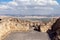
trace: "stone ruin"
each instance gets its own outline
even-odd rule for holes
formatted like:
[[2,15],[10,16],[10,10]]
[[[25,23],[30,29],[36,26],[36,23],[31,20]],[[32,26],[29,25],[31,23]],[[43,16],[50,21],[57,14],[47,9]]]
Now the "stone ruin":
[[36,21],[24,20],[12,17],[0,17],[0,40],[4,39],[7,35],[14,31],[18,31],[22,32],[23,30],[23,32],[35,30],[36,31],[43,32],[47,32],[50,28],[51,30],[51,26],[55,23],[56,19],[52,19],[50,22],[46,23],[45,23],[41,21]]
[[5,36],[14,31],[24,31],[24,32],[29,30],[29,28],[28,21],[21,20],[16,18],[8,17],[1,17],[0,20],[0,40],[4,39],[5,37]]

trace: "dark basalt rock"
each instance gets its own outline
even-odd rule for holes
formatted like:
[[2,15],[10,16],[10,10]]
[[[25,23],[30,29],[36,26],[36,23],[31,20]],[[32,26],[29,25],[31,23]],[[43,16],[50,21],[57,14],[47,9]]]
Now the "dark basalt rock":
[[[52,25],[51,30],[48,30],[47,32],[49,35],[50,36],[51,40],[60,40],[60,38],[59,38],[60,37],[60,18],[57,19],[56,22]],[[58,36],[59,36],[59,37]]]
[[60,40],[60,30],[59,28],[56,32],[56,34],[53,38],[53,40]]

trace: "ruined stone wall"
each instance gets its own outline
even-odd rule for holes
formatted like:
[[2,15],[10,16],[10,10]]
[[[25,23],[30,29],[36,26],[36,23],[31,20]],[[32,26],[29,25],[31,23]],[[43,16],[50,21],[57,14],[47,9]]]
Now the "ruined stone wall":
[[28,20],[26,23],[26,21],[15,18],[9,17],[2,17],[4,18],[0,18],[0,40],[1,40],[5,37],[4,36],[14,31],[24,31],[24,32],[29,30],[29,27],[28,22],[29,24]]
[[10,33],[14,31],[22,31],[26,32],[27,31],[36,29],[41,32],[47,32],[47,30],[51,29],[51,27],[56,20],[55,18],[53,21],[53,18],[50,22],[46,23],[45,23],[41,21],[37,21],[25,20],[20,19],[12,17],[0,17],[0,40],[4,39],[2,38],[4,37]]

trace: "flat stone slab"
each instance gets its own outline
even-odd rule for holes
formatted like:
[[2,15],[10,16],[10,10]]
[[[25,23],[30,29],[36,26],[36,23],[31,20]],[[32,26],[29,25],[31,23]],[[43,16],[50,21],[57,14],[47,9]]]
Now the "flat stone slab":
[[4,40],[50,40],[48,34],[46,33],[39,32],[33,31],[31,32],[14,32],[7,36]]

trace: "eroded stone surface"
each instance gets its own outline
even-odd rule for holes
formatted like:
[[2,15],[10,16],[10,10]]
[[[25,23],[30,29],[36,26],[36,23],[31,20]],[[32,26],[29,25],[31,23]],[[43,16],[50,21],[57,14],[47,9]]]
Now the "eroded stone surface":
[[28,32],[14,32],[9,35],[4,39],[7,40],[50,40],[50,39],[47,33],[45,33],[33,31],[31,32],[32,31]]

